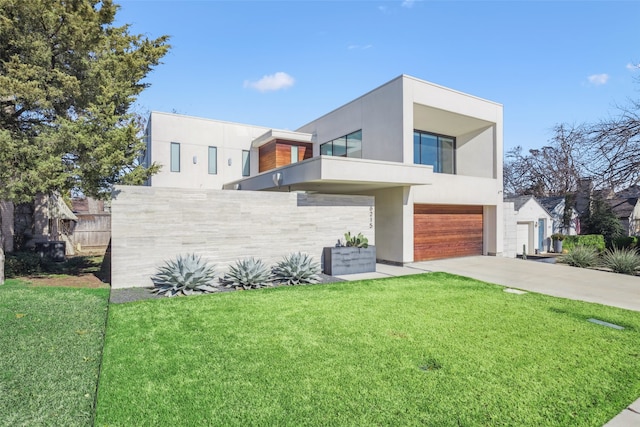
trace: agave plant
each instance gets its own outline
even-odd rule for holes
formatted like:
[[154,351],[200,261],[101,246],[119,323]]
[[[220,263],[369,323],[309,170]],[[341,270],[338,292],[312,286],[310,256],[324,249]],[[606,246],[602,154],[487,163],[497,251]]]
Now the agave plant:
[[623,274],[634,275],[640,267],[640,254],[634,249],[624,249],[614,248],[606,251],[603,255],[603,265],[609,268],[614,272]]
[[298,252],[286,256],[274,266],[272,271],[275,280],[280,283],[289,285],[310,284],[318,283],[321,279],[318,275],[320,272],[320,266],[309,255]]
[[572,266],[584,268],[592,267],[598,264],[598,254],[596,248],[580,245],[578,245],[571,250],[568,254],[562,256],[561,261],[566,263]]
[[152,292],[170,297],[178,295],[188,295],[214,292],[219,290],[212,285],[215,278],[215,267],[210,265],[194,254],[188,254],[183,256],[179,255],[175,260],[167,261],[163,266],[159,268],[155,276],[151,278],[155,287]]
[[220,280],[223,285],[228,288],[243,289],[259,288],[267,286],[272,286],[270,268],[260,259],[249,258],[236,261],[235,264],[229,267],[229,271]]

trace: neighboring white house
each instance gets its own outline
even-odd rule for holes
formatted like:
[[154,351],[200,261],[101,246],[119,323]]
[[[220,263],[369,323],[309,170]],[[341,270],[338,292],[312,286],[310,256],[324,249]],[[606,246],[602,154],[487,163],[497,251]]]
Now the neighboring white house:
[[513,203],[515,212],[516,232],[516,245],[518,255],[523,253],[530,254],[549,252],[550,239],[552,232],[552,217],[548,211],[543,207],[535,197],[531,196],[520,196],[512,198],[505,198],[505,202]]
[[[396,263],[469,255],[501,255],[503,250],[503,217],[502,199],[503,107],[499,104],[408,76],[402,75],[341,107],[293,131],[289,131],[158,112],[152,112],[146,133],[147,145],[145,163],[160,163],[163,169],[147,183],[153,187],[297,192],[374,196],[375,202],[374,229],[378,260]],[[338,213],[326,221],[341,221]],[[246,209],[260,209],[259,205]]]
[[549,197],[544,197],[539,199],[540,204],[551,214],[552,220],[552,234],[576,235],[579,234],[580,226],[580,219],[577,210],[574,206],[570,207],[571,211],[569,222],[569,227],[565,227],[564,220],[566,200],[566,196],[551,196]]

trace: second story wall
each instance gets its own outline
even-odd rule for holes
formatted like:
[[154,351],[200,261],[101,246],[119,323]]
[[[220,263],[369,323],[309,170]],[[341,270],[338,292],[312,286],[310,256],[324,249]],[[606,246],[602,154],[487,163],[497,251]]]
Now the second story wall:
[[314,156],[320,155],[320,145],[362,129],[362,158],[374,160],[403,162],[403,116],[402,79],[398,78],[362,96],[298,129],[298,132],[310,133],[314,135]]
[[[257,149],[251,149],[251,142],[256,138],[268,130],[268,128],[199,118],[166,113],[152,112],[150,120],[150,134],[148,138],[150,145],[147,154],[151,161],[162,165],[160,172],[151,178],[151,185],[156,186],[179,188],[200,188],[221,189],[224,183],[242,178],[247,155],[249,151],[249,171],[251,175],[258,174]],[[179,161],[174,158],[179,152]]]

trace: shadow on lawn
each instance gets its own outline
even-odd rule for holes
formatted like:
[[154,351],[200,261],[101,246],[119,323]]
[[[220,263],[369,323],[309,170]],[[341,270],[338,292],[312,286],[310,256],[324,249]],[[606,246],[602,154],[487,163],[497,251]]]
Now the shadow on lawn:
[[104,262],[104,257],[92,255],[67,257],[64,262],[54,262],[49,259],[40,257],[37,253],[27,251],[8,254],[5,263],[5,273],[7,278],[19,278],[34,286],[58,286],[95,288],[107,286]]

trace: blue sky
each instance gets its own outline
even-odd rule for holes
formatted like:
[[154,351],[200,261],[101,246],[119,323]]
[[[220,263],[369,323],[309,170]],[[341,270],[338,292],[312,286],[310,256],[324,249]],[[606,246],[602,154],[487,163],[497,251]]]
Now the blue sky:
[[631,98],[640,100],[640,71],[634,64],[640,63],[640,1],[429,1],[226,1],[116,0],[120,5],[116,23],[131,23],[131,31],[153,37],[170,34],[172,48],[162,64],[147,77],[151,86],[139,97],[136,109],[143,113],[155,110],[293,130],[402,74],[406,74],[503,104],[505,151],[517,145],[530,148],[546,145],[554,124],[592,122],[616,114],[616,105],[624,105]]

